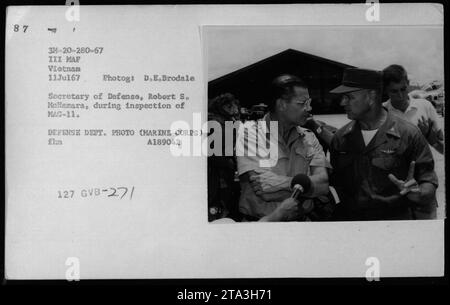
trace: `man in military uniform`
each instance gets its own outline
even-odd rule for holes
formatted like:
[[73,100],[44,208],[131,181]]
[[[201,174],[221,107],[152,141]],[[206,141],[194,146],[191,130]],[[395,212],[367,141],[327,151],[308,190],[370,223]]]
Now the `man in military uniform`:
[[343,94],[342,102],[348,117],[351,121],[336,132],[331,142],[331,162],[333,169],[331,184],[336,188],[341,202],[336,210],[335,220],[403,220],[419,218],[434,218],[436,211],[436,199],[435,194],[438,184],[437,177],[434,171],[434,161],[429,147],[426,140],[417,127],[402,119],[387,112],[382,106],[381,92],[382,88],[382,72],[369,70],[351,68],[344,71],[342,85],[334,89],[330,93]]
[[[245,132],[239,132],[236,147],[237,152],[238,170],[241,186],[241,194],[239,202],[239,210],[244,216],[244,220],[254,220],[265,219],[279,207],[282,201],[290,197],[292,192],[291,185],[292,177],[301,173],[308,176],[312,185],[311,190],[304,196],[315,197],[328,194],[328,177],[327,168],[331,167],[326,159],[322,148],[313,132],[301,127],[307,119],[311,100],[306,86],[298,77],[291,75],[281,75],[272,82],[270,93],[269,113],[260,122],[249,122],[244,125]],[[256,147],[256,141],[267,141],[276,147],[277,154],[271,167],[261,167],[260,161],[265,158],[275,158],[259,151],[250,152],[251,147]],[[270,127],[274,121],[278,127],[277,130]],[[238,154],[238,150],[246,150],[246,154]],[[275,220],[282,220],[276,217]]]

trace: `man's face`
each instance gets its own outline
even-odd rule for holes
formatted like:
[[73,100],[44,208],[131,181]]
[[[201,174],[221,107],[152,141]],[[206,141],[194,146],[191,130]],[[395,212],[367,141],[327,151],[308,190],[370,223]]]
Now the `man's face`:
[[409,82],[405,79],[402,80],[402,81],[398,83],[392,82],[385,88],[387,94],[390,99],[392,104],[401,106],[407,103],[408,103],[408,90]]
[[283,117],[289,124],[298,125],[304,125],[308,117],[308,112],[311,111],[311,100],[309,96],[308,90],[309,89],[297,86],[293,88],[293,92],[289,97],[283,98],[285,107],[282,109]]
[[341,106],[343,106],[346,112],[347,116],[350,120],[358,120],[362,118],[366,113],[370,111],[370,98],[368,90],[362,89],[357,91],[347,93],[343,95],[341,102]]

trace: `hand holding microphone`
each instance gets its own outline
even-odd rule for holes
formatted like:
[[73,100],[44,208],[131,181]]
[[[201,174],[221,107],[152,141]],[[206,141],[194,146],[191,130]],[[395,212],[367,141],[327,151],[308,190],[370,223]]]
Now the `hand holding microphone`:
[[274,212],[268,215],[261,218],[260,221],[293,221],[295,220],[300,221],[305,219],[305,214],[310,212],[313,206],[311,200],[305,200],[300,196],[309,192],[312,186],[311,179],[307,175],[303,174],[299,174],[292,178],[291,183],[291,187],[293,191],[290,197],[281,202]]
[[291,198],[296,198],[296,199],[302,194],[308,193],[310,190],[312,185],[311,180],[307,175],[303,174],[299,174],[295,176],[294,176],[292,180],[291,181],[291,187],[293,190],[293,194],[292,192]]
[[294,176],[291,182],[291,187],[293,190],[291,197],[298,201],[298,207],[299,219],[304,219],[304,216],[312,211],[314,207],[312,200],[308,199],[300,199],[302,195],[306,194],[311,190],[312,184],[311,179],[307,175],[303,174],[299,174]]

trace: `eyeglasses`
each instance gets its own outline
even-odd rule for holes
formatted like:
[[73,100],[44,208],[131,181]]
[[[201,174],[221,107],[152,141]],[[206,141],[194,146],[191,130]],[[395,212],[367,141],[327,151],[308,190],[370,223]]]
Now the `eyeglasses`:
[[305,107],[310,105],[310,104],[312,100],[311,98],[308,98],[304,100],[295,99],[291,99],[291,102],[298,104]]

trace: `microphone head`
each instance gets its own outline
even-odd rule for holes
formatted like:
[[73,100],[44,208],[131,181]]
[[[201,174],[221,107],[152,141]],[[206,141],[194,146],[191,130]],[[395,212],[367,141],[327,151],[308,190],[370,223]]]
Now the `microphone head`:
[[311,186],[311,181],[309,177],[307,175],[303,174],[299,174],[295,176],[294,176],[291,182],[291,188],[294,188],[297,184],[301,185],[303,189],[303,193],[307,193],[310,190]]
[[304,193],[304,189],[302,185],[298,184],[296,184],[291,188],[295,191],[297,191],[297,190],[301,192],[302,193]]

